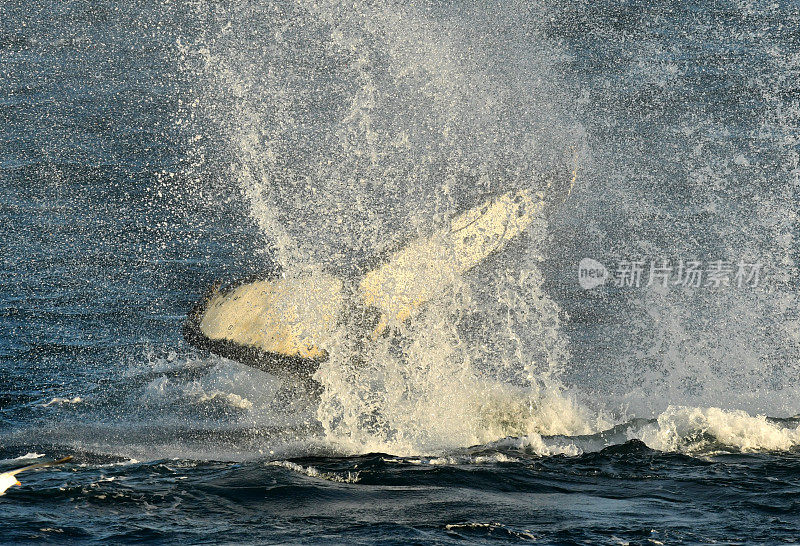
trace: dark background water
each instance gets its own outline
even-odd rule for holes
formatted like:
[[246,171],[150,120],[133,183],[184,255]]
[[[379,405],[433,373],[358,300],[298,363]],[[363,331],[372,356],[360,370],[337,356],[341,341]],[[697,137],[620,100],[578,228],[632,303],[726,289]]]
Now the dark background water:
[[[573,357],[561,380],[594,410],[617,412],[623,425],[603,434],[544,439],[552,445],[572,445],[566,454],[550,454],[522,440],[413,456],[374,455],[347,456],[317,438],[318,429],[302,400],[293,411],[274,412],[274,378],[194,352],[180,340],[180,326],[189,306],[214,279],[235,277],[273,267],[241,188],[225,178],[226,149],[201,162],[197,155],[219,147],[217,129],[186,106],[197,96],[197,75],[180,46],[205,39],[220,17],[220,6],[99,1],[5,2],[0,9],[0,222],[0,377],[0,458],[4,469],[20,465],[25,454],[76,455],[66,467],[20,475],[23,485],[0,497],[3,541],[334,542],[431,542],[514,541],[632,543],[795,541],[799,492],[796,421],[781,419],[741,433],[750,443],[725,439],[718,428],[688,425],[673,448],[639,443],[640,430],[669,426],[653,420],[670,404],[713,406],[787,418],[798,412],[797,221],[800,43],[798,7],[792,3],[604,3],[498,7],[461,3],[419,8],[424,17],[465,27],[466,40],[509,57],[494,68],[507,69],[519,53],[545,44],[564,54],[553,62],[574,101],[585,163],[573,206],[551,222],[553,244],[543,265],[548,291],[570,317],[563,323]],[[626,257],[763,258],[770,271],[761,289],[747,292],[658,294],[607,290],[589,297],[578,289],[572,269],[585,254],[611,264]],[[763,438],[774,432],[789,439],[775,443]]]

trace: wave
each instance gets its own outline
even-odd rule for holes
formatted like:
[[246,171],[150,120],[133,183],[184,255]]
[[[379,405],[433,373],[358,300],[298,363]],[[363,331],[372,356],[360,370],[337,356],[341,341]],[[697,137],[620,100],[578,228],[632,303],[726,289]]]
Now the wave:
[[708,408],[677,406],[669,406],[654,422],[637,431],[635,436],[650,447],[662,451],[709,454],[718,451],[757,452],[776,451],[791,451],[800,446],[800,423],[796,426],[761,415],[753,416],[742,410],[728,410],[714,407]]
[[290,461],[282,460],[284,461],[270,461],[270,465],[284,468],[304,475],[309,477],[316,478],[339,483],[350,483],[348,484],[358,483],[359,479],[359,472],[338,472],[340,473],[321,471],[313,466],[303,466]]

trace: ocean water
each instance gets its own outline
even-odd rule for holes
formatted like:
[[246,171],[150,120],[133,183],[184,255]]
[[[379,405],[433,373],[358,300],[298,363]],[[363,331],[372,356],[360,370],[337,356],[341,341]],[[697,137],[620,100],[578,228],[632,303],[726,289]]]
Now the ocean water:
[[[800,146],[800,7],[792,1],[640,2],[403,2],[95,0],[8,2],[0,9],[0,470],[72,454],[65,466],[28,472],[0,500],[1,542],[326,543],[775,543],[797,541],[800,524],[800,326],[798,298]],[[323,386],[319,399],[277,377],[195,350],[180,338],[185,314],[213,282],[252,275],[312,275],[323,270],[350,283],[402,245],[491,196],[536,186],[542,175],[574,172],[578,175],[571,193],[508,247],[458,279],[408,322],[370,344],[344,320],[315,379]],[[587,258],[608,276],[600,286],[583,288],[578,265]]]

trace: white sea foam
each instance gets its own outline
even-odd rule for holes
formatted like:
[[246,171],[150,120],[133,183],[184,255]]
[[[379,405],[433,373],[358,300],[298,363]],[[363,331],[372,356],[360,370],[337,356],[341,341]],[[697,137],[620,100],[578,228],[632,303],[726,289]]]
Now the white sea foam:
[[43,407],[48,407],[52,405],[70,405],[79,404],[85,400],[79,396],[76,396],[72,398],[67,398],[55,397],[46,403],[42,404]]
[[631,437],[640,439],[651,448],[666,451],[691,452],[702,452],[711,449],[732,449],[744,452],[771,451],[785,451],[800,445],[800,424],[796,427],[789,427],[770,421],[763,415],[755,416],[740,410],[727,410],[713,407],[705,408],[678,406],[671,406],[658,416],[657,422],[631,433]]
[[281,467],[314,478],[340,483],[348,483],[350,484],[359,482],[359,472],[328,472],[322,471],[312,466],[303,466],[290,461],[270,461],[268,465]]
[[20,461],[24,460],[35,459],[45,457],[45,454],[42,454],[34,452],[30,452],[25,454],[11,459],[7,459],[2,461],[3,463],[8,462]]
[[524,437],[518,438],[511,438],[498,442],[492,445],[512,447],[517,450],[528,452],[532,452],[537,455],[542,456],[562,455],[575,456],[582,454],[583,450],[572,442],[562,440],[558,441],[544,438],[540,435],[536,433],[532,433]]
[[467,454],[425,457],[414,457],[399,459],[383,459],[387,462],[404,463],[419,465],[444,466],[452,465],[481,464],[510,463],[515,463],[520,461],[520,459],[499,452],[485,455],[471,455]]
[[128,459],[121,461],[106,463],[79,463],[77,466],[84,468],[108,468],[123,467],[127,466],[140,464],[141,461],[134,458],[128,458]]
[[493,534],[508,538],[512,537],[516,540],[520,540],[527,541],[536,540],[536,536],[529,530],[514,530],[498,522],[488,523],[481,523],[476,522],[472,523],[446,524],[445,529],[452,532],[467,531],[480,531],[489,534]]

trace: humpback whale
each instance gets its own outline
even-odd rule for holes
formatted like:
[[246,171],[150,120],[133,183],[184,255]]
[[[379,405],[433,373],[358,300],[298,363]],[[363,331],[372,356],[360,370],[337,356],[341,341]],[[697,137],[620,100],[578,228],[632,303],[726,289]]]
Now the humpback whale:
[[568,195],[575,180],[576,172],[543,177],[538,190],[526,189],[507,192],[459,214],[433,233],[410,242],[392,254],[384,262],[361,277],[354,289],[346,290],[343,280],[324,273],[294,278],[250,278],[224,285],[216,283],[189,312],[183,328],[184,339],[192,346],[242,363],[278,376],[295,378],[313,387],[319,387],[311,377],[328,355],[326,346],[348,310],[360,307],[366,316],[375,318],[368,326],[368,339],[375,339],[391,327],[411,318],[427,303],[443,293],[457,276],[466,272],[505,247],[507,243],[521,234],[551,205]]

